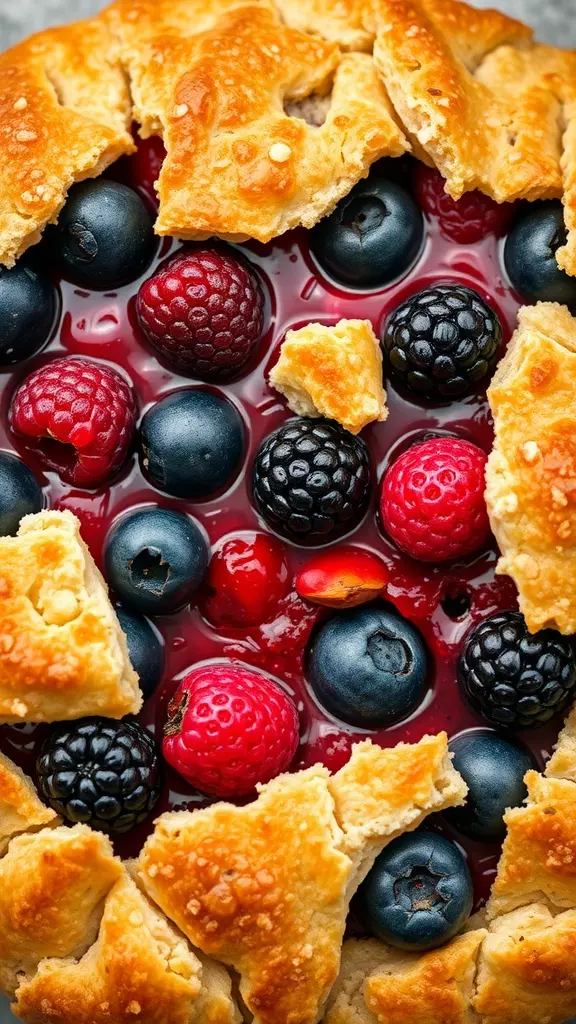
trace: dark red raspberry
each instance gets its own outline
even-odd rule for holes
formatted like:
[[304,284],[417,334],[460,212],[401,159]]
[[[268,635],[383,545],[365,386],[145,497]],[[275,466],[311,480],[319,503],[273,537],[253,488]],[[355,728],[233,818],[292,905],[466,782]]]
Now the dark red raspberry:
[[151,344],[157,348],[173,368],[185,374],[207,380],[229,378],[244,365],[253,353],[262,333],[264,318],[264,295],[257,277],[245,262],[236,256],[219,249],[198,248],[183,250],[163,263],[151,278],[143,283],[138,294],[137,312],[141,328]]
[[400,456],[387,472],[383,480],[380,509],[383,526],[399,547],[414,558],[429,562],[442,562],[467,555],[483,545],[489,534],[489,523],[484,497],[484,478],[486,459],[484,452],[468,441],[439,437],[414,446]]
[[257,783],[266,783],[289,767],[298,745],[299,734],[296,708],[291,700],[277,684],[259,673],[232,662],[197,667],[183,680],[169,706],[163,749],[165,760],[190,783],[204,793],[227,798],[244,796],[252,793]]
[[20,385],[13,397],[10,412],[10,424],[17,433],[39,440],[49,439],[51,443],[39,445],[39,451],[48,466],[57,470],[63,479],[78,486],[93,486],[108,478],[119,469],[128,452],[135,429],[137,406],[133,389],[120,374],[109,366],[84,358],[65,357],[54,361],[38,369]]
[[466,193],[459,200],[454,200],[444,191],[445,180],[437,170],[418,163],[415,174],[415,192],[421,208],[429,215],[438,219],[443,236],[461,244],[467,244],[479,241],[490,234],[503,235],[510,221],[514,206],[508,203],[500,204],[478,191]]

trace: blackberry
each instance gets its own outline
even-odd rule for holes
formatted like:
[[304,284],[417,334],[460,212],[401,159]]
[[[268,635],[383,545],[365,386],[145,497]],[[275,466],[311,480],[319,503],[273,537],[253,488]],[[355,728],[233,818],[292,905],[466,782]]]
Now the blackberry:
[[371,479],[368,450],[364,442],[331,421],[292,418],[263,440],[256,456],[253,479],[254,497],[257,507],[268,524],[287,538],[304,543],[322,542],[348,532],[360,522],[368,505]]
[[465,694],[473,708],[493,725],[514,728],[529,728],[543,724],[574,700],[576,683],[576,664],[573,651],[568,640],[554,630],[546,629],[534,634],[528,632],[523,616],[517,612],[503,612],[489,617],[475,627],[468,636],[459,663],[459,676]]
[[159,751],[152,737],[135,721],[114,721],[93,716],[72,723],[61,723],[46,739],[36,766],[40,790],[47,801],[61,816],[74,823],[82,822],[107,833],[124,833],[143,822],[157,803],[161,792],[161,763]]
[[492,372],[497,361],[502,338],[502,326],[496,314],[475,291],[458,284],[444,284],[426,288],[408,298],[396,308],[385,323],[382,342],[390,373],[409,389],[427,397],[438,399],[451,399],[467,393]]

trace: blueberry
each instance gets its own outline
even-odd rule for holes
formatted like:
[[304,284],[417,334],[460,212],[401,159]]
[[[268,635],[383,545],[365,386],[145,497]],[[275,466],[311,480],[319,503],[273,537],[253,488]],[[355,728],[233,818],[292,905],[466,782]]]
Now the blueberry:
[[426,688],[427,656],[425,645],[416,628],[395,611],[386,607],[373,606],[354,609],[332,617],[319,629],[313,641],[308,660],[308,673],[312,688],[321,705],[328,711],[349,724],[369,728],[387,726],[409,715],[421,702]]
[[402,186],[383,178],[374,176],[367,180],[358,183],[329,216],[324,219],[312,230],[310,238],[311,248],[322,267],[339,282],[358,288],[381,287],[404,274],[414,263],[422,247],[424,234],[424,223],[421,211],[407,191]]
[[244,447],[244,429],[242,420],[234,405],[213,393],[197,389],[187,389],[172,393],[153,406],[143,417],[140,434],[140,460],[143,473],[152,484],[161,490],[180,498],[197,499],[213,495],[227,485],[240,468]]
[[496,843],[502,841],[506,832],[503,816],[507,808],[521,805],[527,794],[523,779],[527,771],[535,766],[528,750],[518,743],[489,730],[476,730],[454,738],[449,745],[454,755],[453,764],[467,783],[469,791],[465,806],[445,811],[446,818],[460,833],[477,840]]
[[148,699],[153,693],[161,681],[165,665],[165,654],[163,641],[161,636],[154,626],[143,616],[122,607],[116,607],[116,613],[123,631],[126,636],[130,660],[139,678],[139,683],[144,699]]
[[101,290],[114,289],[134,281],[146,270],[154,255],[157,245],[151,216],[145,204],[137,193],[125,185],[104,179],[85,181],[73,186],[55,227],[50,230],[49,239],[64,276],[80,287]]
[[7,452],[0,452],[0,536],[16,535],[20,521],[25,515],[37,513],[43,509],[43,495],[39,484],[31,470],[16,456]]
[[0,268],[0,366],[11,365],[30,357],[39,351],[49,340],[55,320],[58,304],[56,291],[50,280],[34,269],[21,263],[11,269]]
[[377,937],[395,947],[412,950],[425,950],[434,948],[448,941],[461,929],[471,912],[473,901],[473,885],[466,861],[456,844],[435,833],[421,831],[401,836],[391,842],[379,856],[360,889],[359,903],[370,931]]
[[161,508],[146,508],[130,513],[119,521],[108,536],[105,549],[105,562],[108,579],[112,588],[130,605],[143,613],[158,614],[172,611],[188,603],[202,582],[207,568],[209,555],[207,544],[198,527],[185,514]]
[[553,200],[534,204],[516,221],[507,238],[504,251],[504,263],[512,285],[529,302],[548,301],[563,303],[576,310],[576,281],[559,268],[556,259],[556,250],[566,243],[566,231],[561,201]]

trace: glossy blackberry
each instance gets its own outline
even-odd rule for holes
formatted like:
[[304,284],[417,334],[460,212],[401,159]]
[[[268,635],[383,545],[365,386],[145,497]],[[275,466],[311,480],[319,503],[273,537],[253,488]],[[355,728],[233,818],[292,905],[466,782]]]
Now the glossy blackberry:
[[71,723],[61,723],[46,739],[37,762],[37,773],[40,790],[50,806],[70,822],[81,822],[108,833],[125,833],[144,821],[156,805],[161,793],[161,762],[159,752],[153,739],[138,723],[131,721],[113,721],[96,716]]
[[396,308],[385,323],[383,334],[383,346],[390,373],[407,388],[427,397],[439,399],[451,399],[465,394],[490,375],[497,360],[502,339],[502,326],[496,314],[475,291],[457,284],[443,284],[426,288],[408,298]]
[[368,451],[364,442],[331,421],[295,418],[286,422],[263,441],[256,456],[253,481],[255,503],[267,523],[284,536],[302,543],[319,543],[348,532],[358,525],[366,510],[370,492],[370,472]]
[[474,628],[468,636],[459,662],[459,676],[466,696],[475,710],[492,724],[512,728],[527,728],[539,726],[556,714],[574,699],[576,683],[576,661],[569,641],[556,631],[547,629],[531,635],[528,631],[523,616],[517,612],[504,612],[489,617]]

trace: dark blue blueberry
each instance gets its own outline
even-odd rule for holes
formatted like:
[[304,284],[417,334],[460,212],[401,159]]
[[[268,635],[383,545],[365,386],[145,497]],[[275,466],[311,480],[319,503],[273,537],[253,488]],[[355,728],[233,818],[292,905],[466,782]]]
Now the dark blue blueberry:
[[527,771],[535,766],[528,750],[518,743],[489,730],[476,730],[454,738],[449,744],[454,756],[453,764],[467,783],[469,791],[465,805],[445,811],[445,816],[458,831],[471,838],[485,842],[501,842],[506,832],[503,816],[507,808],[521,805],[527,794],[523,779]]
[[56,291],[50,280],[30,267],[21,263],[11,269],[0,267],[0,366],[8,366],[30,357],[39,351],[48,342],[54,323],[58,304]]
[[408,716],[421,702],[426,688],[427,656],[425,645],[417,629],[395,611],[385,606],[370,606],[350,610],[332,617],[320,628],[313,640],[308,661],[308,674],[313,691],[324,708],[347,723],[365,728],[375,728],[389,725]]
[[559,268],[556,259],[556,250],[566,243],[566,231],[561,201],[552,200],[531,205],[514,224],[506,240],[504,252],[504,261],[507,273],[513,286],[523,298],[531,302],[550,301],[562,303],[576,310],[576,281]]
[[357,184],[329,216],[323,219],[310,233],[311,249],[322,267],[339,282],[358,288],[381,287],[401,276],[413,265],[422,247],[424,234],[424,223],[421,211],[410,195],[402,186],[383,178],[375,176]]
[[122,630],[126,636],[131,663],[139,678],[139,685],[145,700],[151,696],[161,681],[165,665],[165,654],[163,641],[161,636],[154,626],[143,616],[122,607],[117,607],[116,611]]
[[172,393],[152,407],[143,417],[140,433],[140,460],[143,473],[154,486],[174,496],[190,499],[205,498],[223,489],[239,471],[244,451],[244,428],[242,420],[234,405],[213,393],[197,389],[186,389]]
[[378,938],[396,947],[413,950],[425,950],[434,948],[446,942],[460,930],[471,913],[473,901],[473,886],[467,863],[456,844],[435,833],[421,831],[402,836],[390,843],[379,856],[360,889],[359,903],[370,931]]
[[188,603],[202,582],[207,568],[209,556],[207,543],[202,533],[189,517],[179,512],[160,508],[146,508],[131,513],[121,519],[108,535],[105,551],[105,564],[109,583],[122,599],[141,612],[155,614],[170,612]]
[[43,509],[43,495],[39,484],[31,470],[16,456],[7,452],[0,452],[0,536],[16,535],[20,521],[25,515],[37,513]]
[[153,231],[152,217],[143,201],[137,193],[125,185],[105,179],[85,181],[73,186],[55,227],[50,230],[48,237],[63,275],[81,287],[100,290],[114,289],[136,280],[148,267],[156,251],[157,241]]

